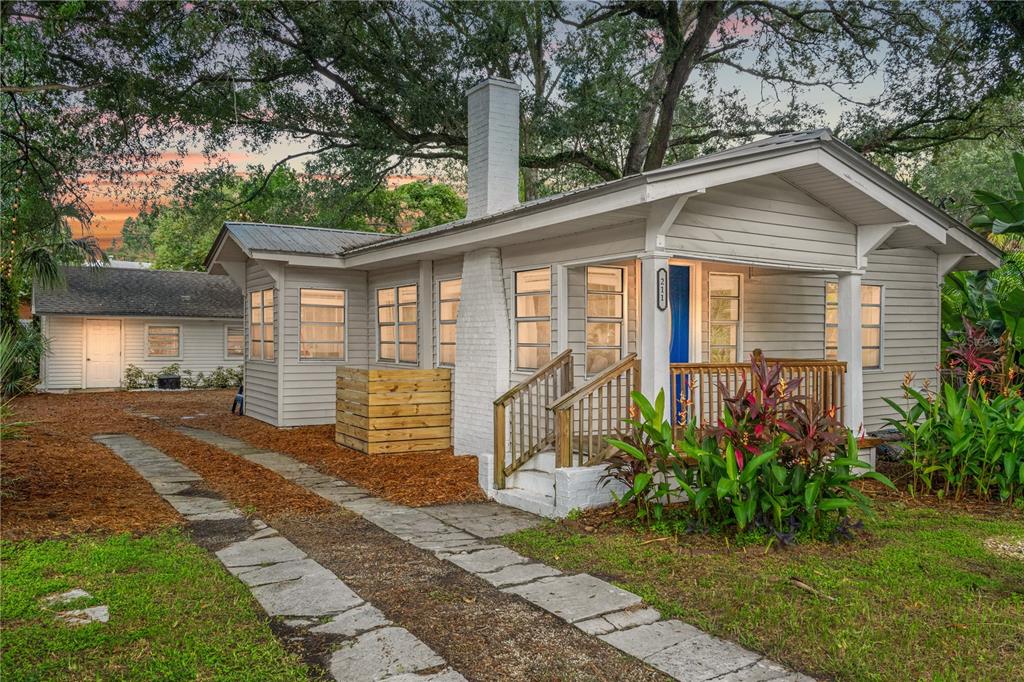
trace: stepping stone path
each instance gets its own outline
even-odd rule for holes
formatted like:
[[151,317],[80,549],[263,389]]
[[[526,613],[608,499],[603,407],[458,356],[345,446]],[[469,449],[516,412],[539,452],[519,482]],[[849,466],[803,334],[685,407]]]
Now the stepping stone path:
[[447,667],[444,660],[411,633],[389,621],[382,613],[360,597],[333,573],[312,559],[277,531],[258,519],[246,518],[238,509],[203,488],[192,488],[202,480],[200,476],[160,451],[129,435],[94,435],[94,440],[104,444],[136,470],[199,532],[205,525],[217,524],[217,534],[234,536],[214,552],[223,565],[246,585],[268,616],[282,618],[283,624],[293,629],[295,638],[312,642],[325,636],[337,640],[325,665],[334,679],[352,682],[387,680],[393,682],[466,681],[462,675]]
[[[56,618],[69,625],[83,625],[96,622],[105,623],[109,622],[109,608],[106,604],[87,608],[68,610],[57,612]],[[92,598],[92,594],[79,588],[74,588],[63,593],[51,595],[42,599],[43,603],[49,606],[68,604],[77,600]]]
[[[709,635],[679,620],[662,620],[659,611],[643,606],[641,597],[587,574],[568,575],[487,540],[537,525],[538,517],[495,504],[458,504],[414,509],[371,496],[369,492],[278,452],[260,449],[220,433],[189,427],[178,427],[179,432],[254,462],[354,513],[416,547],[427,550],[510,594],[515,594],[626,653],[636,657],[673,678],[690,682],[812,682],[812,678],[789,670],[735,644]],[[373,650],[376,645],[367,641],[358,651]],[[337,628],[345,631],[346,625],[338,623]]]

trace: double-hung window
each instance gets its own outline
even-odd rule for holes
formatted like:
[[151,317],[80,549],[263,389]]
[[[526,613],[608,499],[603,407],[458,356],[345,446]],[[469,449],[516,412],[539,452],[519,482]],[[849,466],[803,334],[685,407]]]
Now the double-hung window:
[[622,357],[623,320],[624,314],[624,269],[616,267],[591,266],[586,268],[586,316],[586,371],[588,375],[593,375],[611,366]]
[[162,325],[149,325],[146,329],[146,338],[147,356],[155,358],[179,358],[181,347],[180,334],[181,330],[180,326]]
[[378,353],[378,360],[384,362],[416,363],[418,359],[417,294],[417,284],[377,289]]
[[[867,369],[880,369],[882,360],[883,318],[883,289],[881,285],[865,285],[861,284],[861,326],[862,368]],[[830,281],[826,283],[825,298],[825,359],[838,359],[839,298],[837,282]]]
[[539,368],[550,359],[551,330],[551,283],[550,268],[544,268],[516,272],[514,277],[515,319],[515,338],[516,368],[520,370],[531,370]]
[[438,285],[438,365],[450,367],[455,366],[456,354],[456,340],[457,318],[461,295],[461,279],[441,280]]
[[225,359],[244,359],[244,347],[245,343],[244,334],[244,327],[238,326],[225,326]]
[[272,288],[250,292],[250,340],[249,359],[273,361],[275,357],[275,339],[274,292]]
[[710,336],[710,361],[714,363],[735,363],[739,354],[740,303],[741,290],[740,274],[722,274],[710,273],[709,278]]
[[345,330],[346,292],[341,290],[311,289],[299,289],[300,329],[299,358],[305,359],[343,360],[345,356]]

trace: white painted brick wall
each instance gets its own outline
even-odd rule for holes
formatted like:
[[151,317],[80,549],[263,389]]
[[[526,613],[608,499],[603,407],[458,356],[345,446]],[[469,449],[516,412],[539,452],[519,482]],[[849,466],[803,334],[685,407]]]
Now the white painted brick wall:
[[519,111],[520,89],[516,83],[502,79],[489,78],[482,81],[468,91],[468,140],[467,217],[478,217],[510,208],[518,203],[519,177]]
[[493,400],[508,389],[510,378],[510,331],[500,253],[498,248],[486,248],[466,254],[463,259],[462,280],[462,293],[457,322],[456,365],[454,371],[454,447],[457,454],[474,454],[493,453]]

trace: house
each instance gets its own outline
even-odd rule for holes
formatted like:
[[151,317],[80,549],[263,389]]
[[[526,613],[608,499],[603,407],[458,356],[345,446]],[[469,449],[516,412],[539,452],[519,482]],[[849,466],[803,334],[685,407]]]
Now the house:
[[855,431],[879,428],[888,412],[883,398],[898,396],[905,375],[934,382],[939,355],[939,285],[950,270],[994,268],[1001,260],[998,249],[903,186],[823,129],[780,135],[659,169],[529,202],[518,202],[519,88],[509,81],[487,78],[469,91],[468,216],[462,220],[398,236],[297,227],[226,223],[206,259],[209,272],[228,274],[246,292],[248,414],[277,426],[335,422],[335,368],[452,368],[454,450],[480,456],[481,483],[497,499],[542,513],[560,513],[607,498],[607,492],[594,493],[606,434],[613,433],[628,409],[630,389],[671,396],[674,419],[714,420],[718,409],[717,380],[738,381],[749,354],[758,349],[804,379],[805,391],[834,408]]
[[243,296],[241,288],[228,277],[205,273],[93,266],[64,268],[66,287],[50,289],[34,286],[32,308],[50,345],[41,363],[41,390],[62,391],[81,389],[115,388],[122,385],[126,367],[133,365],[151,373],[173,364],[196,373],[212,371],[218,367],[240,367],[244,356]]

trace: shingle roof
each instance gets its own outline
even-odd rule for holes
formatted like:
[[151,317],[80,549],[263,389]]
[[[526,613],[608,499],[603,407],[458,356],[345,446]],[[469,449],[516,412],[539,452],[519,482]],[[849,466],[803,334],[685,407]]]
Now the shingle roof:
[[129,269],[105,267],[64,267],[67,288],[47,289],[37,285],[34,289],[34,310],[36,314],[66,314],[167,317],[242,318],[244,301],[242,292],[228,276],[196,272]]
[[395,236],[377,233],[314,227],[228,222],[224,227],[245,251],[261,251],[318,255],[334,255],[350,249],[371,244]]

